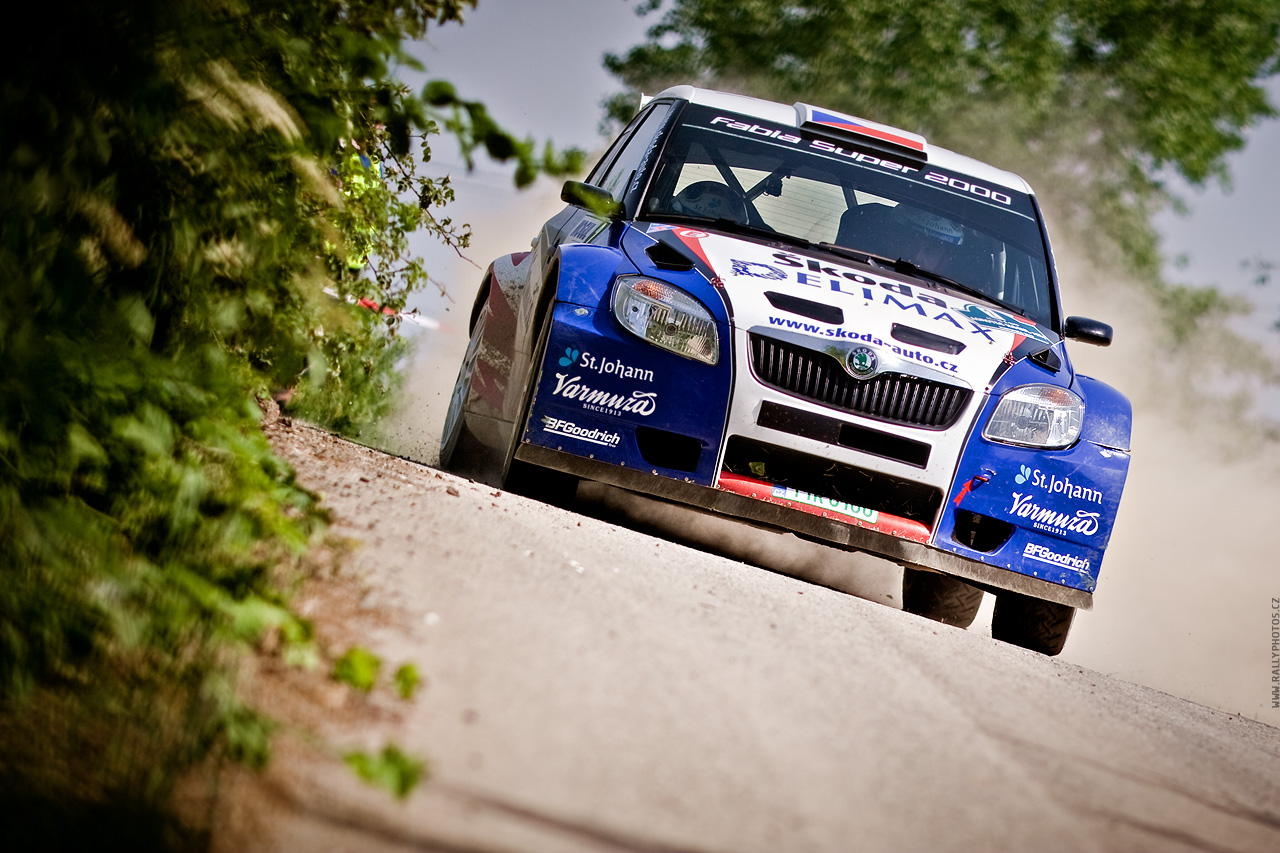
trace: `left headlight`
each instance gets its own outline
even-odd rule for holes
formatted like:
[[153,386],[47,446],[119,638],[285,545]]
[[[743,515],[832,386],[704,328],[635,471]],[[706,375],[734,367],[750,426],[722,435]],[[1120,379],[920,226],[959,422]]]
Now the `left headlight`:
[[713,365],[718,363],[719,349],[718,331],[714,318],[705,306],[686,292],[668,283],[642,276],[623,276],[618,279],[613,301],[613,314],[625,328],[648,342],[682,356]]
[[1021,446],[1054,449],[1066,448],[1079,438],[1083,422],[1084,404],[1080,397],[1068,389],[1047,385],[1029,385],[1013,389],[1004,394],[983,431],[983,436],[989,440]]

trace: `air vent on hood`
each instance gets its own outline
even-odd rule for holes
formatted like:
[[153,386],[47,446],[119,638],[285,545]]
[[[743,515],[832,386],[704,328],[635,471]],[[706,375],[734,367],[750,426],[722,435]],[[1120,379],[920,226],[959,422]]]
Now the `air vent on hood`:
[[1052,348],[1046,348],[1030,355],[1029,357],[1031,361],[1043,367],[1053,373],[1059,372],[1062,366],[1061,360]]
[[835,325],[843,324],[844,320],[843,312],[841,308],[785,294],[774,292],[766,292],[765,295],[772,306],[780,310],[799,315],[825,323]]
[[648,247],[645,252],[651,261],[660,269],[679,271],[685,271],[692,270],[696,264],[695,259],[691,258],[674,246],[668,243],[660,241]]
[[965,348],[965,344],[958,341],[901,324],[894,323],[891,330],[891,335],[894,339],[906,344],[949,354],[958,354]]

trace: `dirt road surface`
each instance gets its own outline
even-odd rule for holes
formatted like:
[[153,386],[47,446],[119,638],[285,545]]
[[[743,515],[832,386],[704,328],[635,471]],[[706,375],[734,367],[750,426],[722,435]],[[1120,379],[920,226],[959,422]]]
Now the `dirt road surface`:
[[[274,761],[260,777],[243,770],[226,773],[213,822],[219,850],[660,851],[1025,850],[1280,851],[1280,730],[900,612],[886,593],[875,602],[650,536],[605,520],[555,509],[281,421],[271,428],[278,447],[335,513],[335,532],[354,543],[330,579],[308,584],[298,601],[331,651],[361,642],[392,666],[413,660],[427,681],[411,702],[382,687],[366,698],[324,677],[265,662],[248,683],[285,722]],[[349,749],[376,750],[391,741],[429,761],[430,778],[402,802],[362,784],[332,756]],[[831,569],[857,588],[857,566],[833,561]]]

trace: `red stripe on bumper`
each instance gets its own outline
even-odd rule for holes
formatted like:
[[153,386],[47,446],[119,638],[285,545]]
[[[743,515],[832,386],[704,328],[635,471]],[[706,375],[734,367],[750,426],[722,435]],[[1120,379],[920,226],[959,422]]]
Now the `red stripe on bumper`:
[[717,486],[723,490],[825,518],[872,530],[915,542],[927,543],[930,537],[930,530],[921,523],[878,511],[876,521],[872,522],[834,510],[774,496],[774,484],[722,471]]

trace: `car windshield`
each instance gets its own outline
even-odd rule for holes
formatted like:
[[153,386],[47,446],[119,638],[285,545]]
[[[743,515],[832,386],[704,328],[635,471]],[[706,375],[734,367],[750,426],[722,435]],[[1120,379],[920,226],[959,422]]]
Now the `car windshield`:
[[1014,189],[926,165],[919,168],[854,149],[849,143],[711,108],[690,105],[667,144],[639,216],[646,219],[701,219],[716,223],[723,230],[755,234],[777,234],[780,238],[818,246],[827,244],[893,262],[901,260],[900,269],[915,268],[1008,307],[1047,326],[1052,325],[1052,291],[1036,210],[1029,196]]

